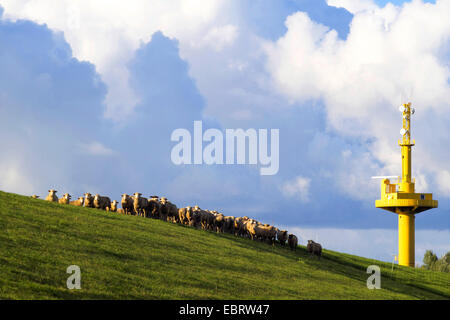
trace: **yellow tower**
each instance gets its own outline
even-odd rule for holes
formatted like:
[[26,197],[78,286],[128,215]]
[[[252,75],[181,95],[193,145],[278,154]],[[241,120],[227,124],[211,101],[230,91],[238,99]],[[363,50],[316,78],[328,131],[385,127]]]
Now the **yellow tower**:
[[375,201],[375,207],[390,211],[398,215],[398,249],[399,265],[414,267],[415,263],[415,214],[434,208],[438,208],[438,201],[433,199],[431,193],[415,193],[415,181],[411,175],[412,170],[411,163],[411,148],[415,145],[415,140],[411,141],[411,116],[416,111],[411,107],[411,103],[400,105],[400,110],[403,116],[403,126],[400,133],[403,137],[398,143],[401,148],[402,162],[402,173],[401,182],[398,177],[398,183],[390,183],[389,177],[382,177],[381,186],[381,199]]

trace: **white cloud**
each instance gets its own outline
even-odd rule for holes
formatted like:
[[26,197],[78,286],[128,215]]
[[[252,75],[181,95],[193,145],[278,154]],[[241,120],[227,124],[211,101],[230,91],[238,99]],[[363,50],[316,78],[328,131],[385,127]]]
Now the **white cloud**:
[[440,190],[442,194],[448,197],[450,197],[450,172],[446,170],[442,170],[437,176],[437,182]]
[[344,8],[348,11],[354,14],[362,11],[371,10],[372,10],[378,7],[375,4],[372,0],[328,0],[326,1],[329,6],[333,6],[339,8]]
[[[435,5],[414,1],[399,7],[390,5],[383,8],[374,8],[367,2],[371,10],[361,9],[362,1],[329,1],[346,7],[350,6],[355,13],[347,40],[338,39],[336,31],[314,22],[305,13],[297,12],[286,19],[287,33],[274,43],[266,43],[267,60],[267,70],[271,73],[275,89],[293,102],[303,102],[320,99],[325,102],[328,127],[339,135],[361,140],[371,139],[370,154],[361,160],[372,167],[378,163],[384,164],[381,174],[400,174],[400,151],[395,142],[402,122],[396,107],[402,102],[412,101],[418,112],[413,119],[413,137],[420,137],[420,152],[413,153],[414,169],[421,174],[420,179],[422,183],[448,169],[446,149],[450,148],[449,141],[443,142],[447,132],[445,128],[450,122],[450,81],[450,71],[448,63],[448,53],[450,49],[450,21],[447,17],[450,10],[450,1],[437,1]],[[446,193],[445,184],[440,183],[440,191]],[[352,195],[358,197],[358,187]],[[434,130],[428,130],[432,122]],[[442,143],[447,146],[444,151]],[[351,163],[357,165],[356,160]]]
[[92,155],[97,156],[110,156],[116,154],[116,151],[113,150],[106,147],[102,144],[100,142],[94,141],[93,142],[87,143],[80,143],[79,146],[81,152]]
[[236,26],[229,24],[224,26],[218,27],[213,27],[203,38],[200,42],[200,46],[210,46],[216,51],[221,51],[227,46],[231,45],[235,40],[237,36],[238,31]]
[[310,194],[309,190],[311,181],[312,180],[306,177],[299,176],[291,180],[286,182],[282,185],[281,190],[284,195],[289,198],[297,197],[303,202],[310,202]]

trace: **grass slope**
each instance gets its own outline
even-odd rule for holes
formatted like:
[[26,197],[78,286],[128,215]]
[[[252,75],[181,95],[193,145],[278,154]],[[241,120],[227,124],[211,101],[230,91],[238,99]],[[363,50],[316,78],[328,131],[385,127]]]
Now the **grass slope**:
[[[391,264],[326,250],[321,260],[308,256],[302,246],[295,253],[285,248],[239,238],[226,234],[217,234],[156,220],[110,213],[93,209],[61,205],[18,195],[0,192],[0,299],[7,299],[356,299],[450,299],[450,274],[397,267],[391,272]],[[367,290],[367,265],[380,265],[382,278],[381,290]],[[74,264],[81,267],[81,290],[70,290],[66,289],[67,267]]]

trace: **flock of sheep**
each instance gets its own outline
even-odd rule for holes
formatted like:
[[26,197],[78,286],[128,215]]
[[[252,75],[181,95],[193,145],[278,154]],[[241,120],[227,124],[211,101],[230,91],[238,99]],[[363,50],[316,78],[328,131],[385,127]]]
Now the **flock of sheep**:
[[[122,208],[118,208],[118,201],[115,200],[111,201],[109,197],[85,193],[83,197],[79,197],[76,201],[71,201],[71,195],[66,192],[60,200],[56,195],[57,191],[51,189],[45,200],[65,204],[95,208],[127,215],[135,215],[143,217],[159,219],[170,222],[182,224],[211,231],[228,233],[243,237],[247,237],[253,240],[259,240],[273,244],[277,242],[284,246],[288,243],[291,250],[296,250],[298,243],[298,238],[293,234],[288,234],[288,231],[279,229],[268,224],[263,224],[253,219],[246,217],[225,216],[217,211],[203,210],[197,206],[191,207],[179,208],[164,197],[152,196],[148,199],[143,197],[141,193],[135,193],[131,196],[127,194],[122,194],[121,204]],[[308,239],[307,251],[312,254],[321,256],[322,252],[322,248],[320,244]],[[32,198],[39,198],[33,194]]]

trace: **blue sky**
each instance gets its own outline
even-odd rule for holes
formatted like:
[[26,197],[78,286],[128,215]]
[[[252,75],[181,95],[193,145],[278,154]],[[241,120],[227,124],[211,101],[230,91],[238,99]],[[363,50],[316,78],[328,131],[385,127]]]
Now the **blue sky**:
[[[378,182],[369,179],[372,175],[400,173],[400,151],[396,143],[401,122],[396,106],[404,99],[411,99],[419,105],[412,133],[418,144],[413,151],[413,172],[419,190],[433,192],[439,200],[439,208],[417,216],[416,228],[425,232],[441,230],[439,242],[426,244],[440,252],[449,250],[450,168],[446,161],[450,154],[446,132],[450,119],[442,110],[448,107],[449,27],[444,18],[448,5],[442,1],[426,6],[423,2],[391,1],[397,6],[384,8],[386,1],[355,1],[359,6],[349,6],[343,1],[272,0],[262,1],[214,1],[200,5],[191,2],[149,7],[139,0],[102,9],[101,0],[92,7],[82,1],[76,7],[63,0],[55,8],[47,0],[17,2],[0,0],[0,69],[0,148],[7,151],[0,156],[0,189],[23,194],[44,194],[51,187],[78,196],[85,192],[101,193],[117,200],[123,192],[165,196],[180,206],[197,205],[203,208],[216,209],[230,215],[248,215],[262,221],[312,234],[317,233],[330,248],[334,243],[325,230],[384,230],[379,237],[391,237],[397,226],[395,215],[374,209],[374,202],[379,192]],[[202,120],[205,128],[280,129],[280,170],[275,176],[261,176],[256,165],[174,165],[170,160],[172,130],[180,128],[192,129],[194,120]],[[396,241],[387,241],[387,249],[366,250],[366,255],[388,260]],[[338,249],[354,253],[350,238],[346,244],[340,243]],[[125,11],[122,5],[142,9]]]
[[[374,2],[380,6],[384,6],[389,3],[391,3],[395,5],[401,5],[406,2],[411,2],[411,0],[377,0]],[[434,3],[437,1],[433,0],[423,0],[423,2],[428,3]]]

